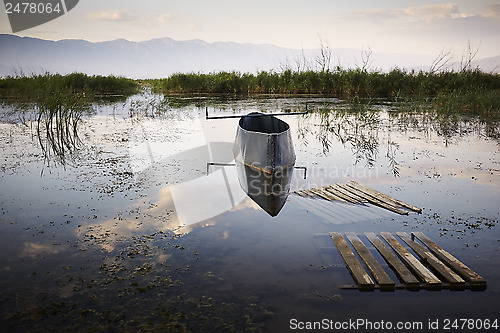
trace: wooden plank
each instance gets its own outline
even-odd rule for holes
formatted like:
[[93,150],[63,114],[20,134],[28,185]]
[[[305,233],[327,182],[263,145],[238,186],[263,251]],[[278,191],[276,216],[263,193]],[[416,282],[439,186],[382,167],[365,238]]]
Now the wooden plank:
[[367,200],[382,207],[398,213],[403,215],[403,214],[399,212],[404,212],[404,215],[406,215],[409,213],[405,210],[402,210],[400,205],[388,200],[381,196],[376,195],[373,193],[371,193],[367,190],[372,190],[365,187],[355,182],[346,183],[346,187],[354,189],[367,198]]
[[318,191],[328,196],[333,198],[335,200],[345,202],[349,202],[334,193],[328,191],[327,192],[325,188],[315,188],[314,190]]
[[322,198],[326,200],[331,201],[336,200],[328,195],[323,194],[315,189],[309,189],[308,192],[313,194],[317,197]]
[[368,201],[369,202],[381,207],[402,215],[408,215],[408,211],[406,211],[399,209],[384,202],[367,194],[348,184],[347,184],[346,188],[351,192],[355,193],[357,195],[362,197]]
[[453,256],[431,240],[431,239],[421,232],[413,232],[412,234],[425,244],[434,255],[449,266],[451,268],[458,274],[468,282],[480,285],[486,284],[486,280]]
[[395,283],[387,274],[369,250],[365,245],[358,237],[355,233],[351,232],[349,233],[345,233],[346,236],[351,243],[358,254],[368,268],[375,280],[381,287],[383,289],[394,289]]
[[356,258],[354,254],[340,233],[336,232],[331,232],[330,236],[335,244],[355,281],[361,288],[369,289],[374,288],[374,283],[369,274],[365,271],[360,263]]
[[331,189],[332,188],[348,197],[357,202],[361,204],[367,203],[367,200],[357,196],[345,189],[337,183],[338,184],[335,184],[331,185]]
[[322,198],[327,200],[330,201],[338,200],[338,199],[329,193],[315,188],[308,190],[311,192]]
[[359,196],[351,191],[349,191],[349,189],[346,185],[338,183],[334,184],[339,188],[343,190],[350,195],[350,196],[363,203],[367,203],[369,201],[364,198]]
[[405,264],[424,282],[428,284],[432,284],[437,285],[442,282],[431,272],[416,258],[404,247],[388,232],[381,232],[380,234],[385,241],[391,246],[394,251]]
[[[424,283],[420,283],[415,285],[399,284],[395,285],[395,290],[418,290],[422,289],[437,290],[464,290],[468,289],[476,291],[482,291],[486,290],[486,285],[479,285],[466,282],[467,283],[461,284],[457,287],[457,285],[448,283],[443,283],[439,285],[435,286],[430,286]],[[339,285],[338,288],[341,289],[359,289],[358,285]],[[379,285],[375,285],[374,290],[381,289]]]
[[352,180],[349,184],[356,187],[364,192],[365,192],[374,196],[383,201],[385,201],[392,205],[398,205],[402,207],[404,207],[416,212],[421,213],[422,210],[419,208],[402,201],[392,197],[388,195],[373,189],[369,188],[358,183]]
[[305,193],[311,197],[318,198],[318,195],[314,193],[309,189],[308,190],[304,190],[301,192]]
[[300,191],[295,191],[295,193],[296,193],[302,197],[307,198],[317,198],[317,195],[314,194],[309,192],[306,190],[298,190]]
[[352,197],[347,195],[342,192],[340,188],[332,187],[334,186],[330,185],[328,186],[324,186],[323,188],[330,193],[331,193],[341,198],[345,201],[349,203],[359,204],[360,202],[356,199],[352,198]]
[[433,255],[431,252],[413,240],[411,238],[406,232],[397,232],[396,234],[407,244],[412,248],[422,261],[426,262],[430,266],[434,269],[436,273],[442,277],[443,279],[452,284],[462,284],[466,281],[463,279],[447,266]]
[[373,232],[365,232],[364,234],[375,247],[382,256],[393,270],[401,281],[406,284],[411,285],[419,284],[419,281],[409,270],[396,256]]
[[297,192],[300,193],[302,196],[307,197],[315,197],[317,196],[312,193],[310,193],[306,190],[301,190]]

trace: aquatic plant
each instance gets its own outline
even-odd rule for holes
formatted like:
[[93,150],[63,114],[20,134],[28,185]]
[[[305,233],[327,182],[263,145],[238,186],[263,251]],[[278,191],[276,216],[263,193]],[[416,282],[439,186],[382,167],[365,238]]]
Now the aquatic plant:
[[137,92],[140,86],[137,82],[129,79],[111,76],[106,77],[100,76],[90,76],[80,73],[75,73],[67,75],[47,74],[28,77],[9,77],[0,80],[0,99],[11,100],[15,104],[14,109],[18,110],[21,118],[26,122],[33,119],[40,146],[47,162],[54,156],[60,163],[65,164],[67,155],[81,147],[81,141],[78,134],[78,129],[83,113],[90,109],[91,103],[97,96],[123,94],[131,94]]
[[53,74],[47,73],[43,75],[39,75],[16,77],[9,77],[0,79],[0,99],[9,99],[37,101],[44,98],[47,94],[54,93],[62,93],[71,94],[76,93],[94,96],[99,95],[122,94],[132,94],[137,92],[140,88],[139,83],[133,80],[121,77],[107,76],[90,76],[80,73],[74,73],[67,75]]
[[256,74],[233,72],[222,72],[206,74],[196,73],[184,74],[180,73],[174,74],[167,78],[159,80],[145,80],[141,83],[151,86],[154,91],[169,94],[230,94],[251,95],[256,94],[299,95],[303,94],[333,96],[344,98],[362,97],[395,99],[403,97],[420,98],[452,96],[458,95],[471,97],[473,93],[478,98],[475,104],[486,108],[498,110],[500,106],[498,95],[500,91],[500,75],[482,72],[477,70],[418,72],[396,68],[386,73],[374,71],[370,72],[365,69],[343,69],[339,67],[335,70],[313,71],[293,71],[287,68],[281,72],[270,72],[262,71]]
[[64,165],[66,161],[67,156],[82,146],[78,131],[84,111],[88,110],[90,106],[89,101],[83,94],[66,94],[57,92],[49,95],[36,103],[35,107],[37,112],[36,125],[36,131],[39,143],[47,163],[54,154],[57,161]]

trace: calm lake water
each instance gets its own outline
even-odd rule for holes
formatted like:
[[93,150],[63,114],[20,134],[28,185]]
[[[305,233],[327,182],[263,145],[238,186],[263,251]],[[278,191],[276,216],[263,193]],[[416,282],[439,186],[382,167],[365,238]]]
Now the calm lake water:
[[[352,107],[337,99],[297,98],[232,99],[228,98],[170,98],[146,93],[114,101],[99,101],[81,121],[78,133],[81,143],[77,150],[60,155],[39,149],[47,136],[39,137],[28,115],[21,117],[13,105],[3,104],[0,113],[0,293],[1,331],[135,331],[139,330],[202,331],[259,331],[280,332],[292,330],[292,323],[331,320],[335,322],[363,319],[374,322],[420,322],[426,330],[430,322],[463,319],[500,320],[500,229],[500,125],[475,117],[438,115],[434,112],[412,111],[377,100]],[[241,190],[234,165],[207,165],[207,163],[233,163],[232,150],[238,119],[205,120],[206,109],[212,115],[246,114],[253,111],[274,112],[303,112],[308,101],[309,116],[281,116],[290,126],[297,157],[296,166],[307,166],[307,178],[296,168],[291,183],[291,191],[353,180],[424,209],[421,214],[401,216],[374,206],[358,206],[305,198],[291,194],[278,216],[270,217]],[[362,232],[422,232],[486,279],[486,291],[421,291],[366,292],[338,288],[354,282],[337,251],[327,232],[355,232],[369,245]]]

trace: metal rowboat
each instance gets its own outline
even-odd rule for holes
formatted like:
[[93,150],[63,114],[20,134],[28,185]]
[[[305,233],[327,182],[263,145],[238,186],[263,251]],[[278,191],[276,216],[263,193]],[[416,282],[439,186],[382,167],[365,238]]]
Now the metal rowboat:
[[290,183],[293,173],[296,157],[290,132],[290,128],[287,123],[273,116],[259,113],[251,113],[240,118],[237,130],[233,151],[240,184],[249,197],[270,215],[275,216],[279,213],[287,199],[290,188]]
[[[277,118],[272,114],[266,114],[255,112],[245,115],[209,116],[207,107],[206,112],[206,119],[240,118],[233,148],[233,155],[235,160],[240,186],[248,196],[270,215],[275,217],[280,212],[286,201],[290,190],[290,185],[296,158],[289,125],[284,121]],[[308,114],[306,102],[306,112],[280,113],[275,115],[279,116]],[[305,171],[306,167],[299,167]]]

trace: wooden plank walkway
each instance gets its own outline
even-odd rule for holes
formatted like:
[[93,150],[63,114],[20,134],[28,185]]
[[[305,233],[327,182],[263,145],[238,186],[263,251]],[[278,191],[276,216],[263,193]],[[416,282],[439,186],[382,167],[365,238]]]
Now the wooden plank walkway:
[[365,233],[365,235],[371,243],[372,243],[388,264],[389,266],[395,273],[400,280],[402,282],[408,285],[414,285],[419,284],[419,281],[410,271],[384,243],[373,233]]
[[438,245],[436,244],[428,237],[421,232],[414,232],[412,234],[425,244],[429,249],[432,252],[441,260],[467,281],[471,283],[476,284],[486,285],[486,281],[478,274],[454,257]]
[[363,268],[360,262],[356,258],[354,254],[340,233],[332,232],[330,235],[345,262],[353,277],[360,289],[367,289],[374,288],[374,283],[367,272]]
[[395,289],[395,283],[384,270],[366,246],[362,242],[355,233],[346,233],[345,235],[351,243],[358,254],[365,264],[377,283],[384,289]]
[[346,184],[334,184],[321,187],[295,191],[293,193],[305,198],[320,198],[329,201],[336,201],[353,204],[363,205],[369,203],[388,210],[401,215],[407,215],[411,211],[421,213],[421,209],[368,187],[362,185],[354,181],[352,181]]
[[[359,261],[344,237],[338,232],[330,232],[330,236],[343,259],[354,280],[356,285],[338,286],[343,289],[375,290],[373,289],[388,290],[404,289],[415,290],[423,289],[486,290],[486,281],[478,274],[450,254],[421,232],[415,232],[410,235],[404,232],[395,233],[404,243],[399,242],[390,232],[380,232],[381,240],[374,232],[367,232],[363,234],[374,247],[370,248],[353,232],[346,232],[345,236],[365,266]],[[399,279],[400,284],[396,284],[371,252],[376,250]],[[417,255],[419,259],[414,256],[411,251]],[[410,248],[404,247],[405,242]]]

